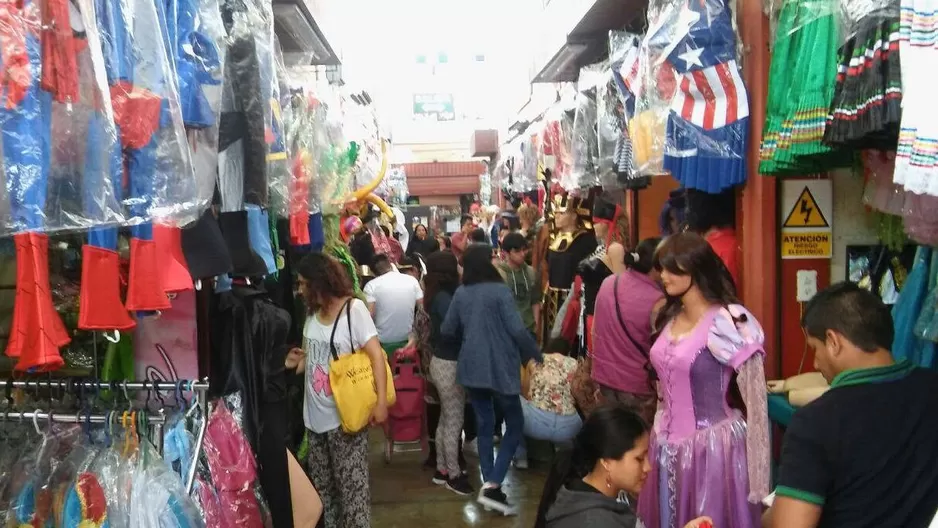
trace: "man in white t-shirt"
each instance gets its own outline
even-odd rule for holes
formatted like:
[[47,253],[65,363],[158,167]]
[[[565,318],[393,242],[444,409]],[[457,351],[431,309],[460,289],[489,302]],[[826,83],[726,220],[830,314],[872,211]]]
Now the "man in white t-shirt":
[[366,299],[378,332],[378,338],[387,354],[391,354],[398,349],[406,346],[414,321],[415,311],[423,298],[423,291],[418,281],[412,275],[400,273],[393,269],[387,255],[378,255],[374,261],[372,269],[378,276],[370,281],[364,288]]

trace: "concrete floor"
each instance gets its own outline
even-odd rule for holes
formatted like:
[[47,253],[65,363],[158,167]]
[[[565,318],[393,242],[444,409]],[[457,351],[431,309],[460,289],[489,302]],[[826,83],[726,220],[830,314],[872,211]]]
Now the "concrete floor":
[[[478,526],[498,528],[531,528],[533,524],[547,469],[510,470],[504,489],[510,500],[519,507],[520,515],[512,517],[504,517],[494,512],[487,512],[475,502],[475,496],[461,497],[431,482],[433,471],[422,467],[424,456],[419,452],[395,453],[391,464],[385,464],[383,437],[372,437],[371,471],[373,526],[377,528],[416,528]],[[471,482],[478,488],[480,479],[477,459],[469,456]]]

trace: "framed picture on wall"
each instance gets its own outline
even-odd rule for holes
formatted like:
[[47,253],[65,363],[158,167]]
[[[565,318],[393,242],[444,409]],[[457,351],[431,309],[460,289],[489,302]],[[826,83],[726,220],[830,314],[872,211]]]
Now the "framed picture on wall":
[[853,282],[866,289],[875,293],[888,305],[893,305],[898,299],[899,293],[914,263],[916,246],[911,244],[904,247],[899,251],[880,245],[848,245],[846,249],[847,271],[847,280]]

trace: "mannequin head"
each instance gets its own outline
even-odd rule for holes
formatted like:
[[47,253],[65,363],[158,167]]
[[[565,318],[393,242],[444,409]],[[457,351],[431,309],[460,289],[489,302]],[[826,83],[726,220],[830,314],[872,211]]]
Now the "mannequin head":
[[674,235],[664,240],[656,251],[653,260],[653,267],[661,274],[661,281],[667,296],[667,303],[659,314],[657,328],[663,328],[663,324],[670,320],[683,309],[700,309],[715,305],[726,306],[739,303],[731,276],[722,261],[705,239],[698,234],[686,232]]
[[829,383],[839,374],[847,370],[866,368],[884,363],[892,363],[891,348],[894,336],[894,326],[890,311],[878,296],[850,282],[840,282],[816,294],[806,307],[801,322],[807,338],[807,344],[813,349],[815,358],[814,365]]
[[596,197],[592,210],[592,223],[598,241],[608,246],[615,242],[628,246],[629,230],[628,219],[623,213],[621,206],[600,197]]
[[560,232],[570,233],[574,233],[581,229],[591,227],[589,220],[591,211],[581,198],[564,192],[557,192],[553,198],[553,221],[555,229]]
[[578,217],[574,209],[569,209],[555,214],[555,224],[557,229],[562,232],[572,232],[576,230]]

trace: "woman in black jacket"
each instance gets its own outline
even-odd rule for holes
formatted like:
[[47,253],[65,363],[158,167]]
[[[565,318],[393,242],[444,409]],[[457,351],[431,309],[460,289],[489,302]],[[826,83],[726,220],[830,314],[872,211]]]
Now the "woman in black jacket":
[[408,256],[413,256],[416,252],[425,257],[434,252],[439,250],[438,243],[434,238],[429,235],[428,228],[422,224],[418,224],[414,229],[414,236],[410,238],[408,246],[405,253]]

